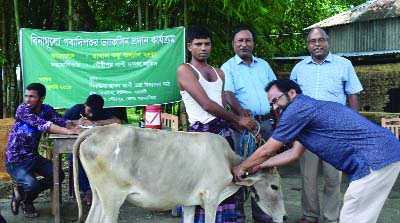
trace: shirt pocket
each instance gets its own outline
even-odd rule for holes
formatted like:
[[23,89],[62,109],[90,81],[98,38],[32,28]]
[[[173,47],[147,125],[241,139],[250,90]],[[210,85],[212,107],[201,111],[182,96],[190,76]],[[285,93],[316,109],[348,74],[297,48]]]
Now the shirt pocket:
[[234,87],[235,91],[234,93],[237,95],[245,94],[246,92],[246,86],[244,82],[245,81],[238,79],[240,80],[236,80],[234,83]]
[[326,88],[328,93],[336,97],[339,97],[344,95],[344,85],[343,81],[339,78],[333,78],[335,79],[331,79],[328,81],[327,82]]

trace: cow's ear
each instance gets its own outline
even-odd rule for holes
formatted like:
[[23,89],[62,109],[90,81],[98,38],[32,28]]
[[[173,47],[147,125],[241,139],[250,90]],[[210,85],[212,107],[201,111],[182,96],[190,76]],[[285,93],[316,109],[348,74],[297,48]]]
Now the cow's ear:
[[235,182],[236,185],[245,186],[251,186],[255,184],[256,181],[257,183],[260,179],[260,175],[261,174],[257,173],[256,174],[248,176],[244,178],[243,179],[243,180]]

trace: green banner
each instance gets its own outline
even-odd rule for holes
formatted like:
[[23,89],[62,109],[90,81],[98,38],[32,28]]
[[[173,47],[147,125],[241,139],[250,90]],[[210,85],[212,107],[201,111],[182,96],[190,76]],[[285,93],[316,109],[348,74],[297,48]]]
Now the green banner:
[[47,92],[45,103],[49,104],[56,108],[68,108],[75,104],[84,102],[88,95],[95,93],[104,97],[106,107],[125,107],[173,102],[181,99],[177,83],[176,72],[178,66],[185,61],[184,27],[142,32],[62,32],[25,29],[20,29],[20,50],[22,57],[22,69],[24,88],[30,83],[39,82],[46,86]]

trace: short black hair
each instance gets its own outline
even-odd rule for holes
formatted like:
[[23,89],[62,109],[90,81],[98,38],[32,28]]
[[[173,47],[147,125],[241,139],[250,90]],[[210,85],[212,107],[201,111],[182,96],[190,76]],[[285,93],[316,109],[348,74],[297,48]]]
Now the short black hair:
[[26,88],[26,90],[36,90],[38,93],[39,97],[43,97],[46,96],[46,89],[44,85],[40,83],[33,83],[29,84]]
[[102,110],[104,105],[104,98],[103,100],[102,96],[95,94],[91,94],[93,95],[89,95],[85,103],[91,110],[95,113]]
[[191,43],[194,39],[203,39],[210,38],[211,42],[212,40],[212,34],[210,30],[206,27],[202,26],[197,26],[192,28],[187,31],[187,37],[186,39],[187,43]]
[[252,29],[251,29],[247,27],[238,27],[240,28],[236,28],[232,33],[231,40],[234,41],[235,35],[239,32],[243,30],[246,30],[250,32],[252,36],[253,40],[254,43],[256,38],[256,37]]
[[302,93],[302,91],[296,82],[287,78],[279,78],[281,79],[274,80],[269,83],[268,84],[265,88],[266,93],[267,92],[269,91],[271,87],[275,85],[280,91],[284,93],[288,92],[292,89],[294,89],[298,95]]

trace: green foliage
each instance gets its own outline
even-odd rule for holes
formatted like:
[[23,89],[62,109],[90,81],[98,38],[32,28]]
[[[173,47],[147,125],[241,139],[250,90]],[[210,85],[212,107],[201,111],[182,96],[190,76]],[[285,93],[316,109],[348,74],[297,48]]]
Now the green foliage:
[[395,113],[377,112],[360,112],[360,114],[369,120],[377,124],[377,125],[381,125],[381,118],[395,118],[400,117],[400,113]]
[[[137,31],[145,29],[151,30],[169,27],[203,25],[208,26],[214,33],[213,50],[209,63],[215,66],[219,66],[234,55],[231,45],[231,34],[234,29],[240,26],[247,26],[255,31],[257,40],[254,54],[259,57],[269,59],[275,56],[294,56],[307,54],[305,46],[305,33],[304,28],[340,12],[347,10],[351,6],[359,5],[366,0],[322,0],[318,1],[302,0],[171,0],[101,0],[73,1],[72,17],[68,17],[68,1],[51,0],[49,1],[18,1],[18,9],[14,10],[14,6],[9,0],[9,7],[4,7],[0,9],[5,16],[1,17],[1,24],[8,24],[5,29],[1,30],[3,42],[11,43],[1,45],[0,63],[7,66],[7,76],[11,77],[14,64],[19,64],[17,40],[17,31],[11,20],[13,11],[18,12],[15,16],[21,27],[63,31],[68,29],[68,21],[72,21],[72,30],[89,31]],[[11,86],[11,81],[6,83]]]
[[6,58],[4,54],[3,56],[3,52],[1,48],[0,49],[0,65],[2,65],[6,63]]
[[131,108],[126,108],[127,115],[128,119],[128,123],[139,123],[139,122],[144,116],[144,107],[129,107]]
[[303,29],[316,23],[339,13],[347,10],[352,6],[366,2],[363,0],[357,0],[351,1],[347,0],[325,0],[317,1],[295,0],[292,1],[286,1],[285,7],[282,11],[282,16],[276,14],[277,18],[271,26],[270,33],[271,37],[270,41],[277,49],[274,53],[275,56],[295,56],[308,54],[306,50],[306,40],[307,31]]
[[[274,56],[288,56],[305,54],[305,33],[304,28],[333,15],[347,10],[351,6],[365,2],[365,0],[322,0],[318,1],[300,0],[273,0],[265,1],[261,0],[143,0],[137,1],[111,0],[89,0],[87,1],[74,1],[74,30],[95,31],[136,31],[144,27],[151,29],[158,29],[166,27],[183,26],[184,15],[188,16],[188,26],[197,25],[207,25],[215,34],[214,55],[211,59],[215,65],[220,65],[233,54],[230,44],[230,33],[239,26],[248,26],[254,30],[258,39],[255,55],[269,59]],[[66,29],[66,10],[67,4],[63,1],[47,1],[43,4],[39,4],[35,1],[24,1],[20,6],[21,21],[23,27],[64,30]],[[184,6],[185,1],[188,7],[186,12]],[[149,20],[143,19],[146,14]]]
[[6,58],[2,56],[0,56],[0,65],[2,65],[6,63]]

